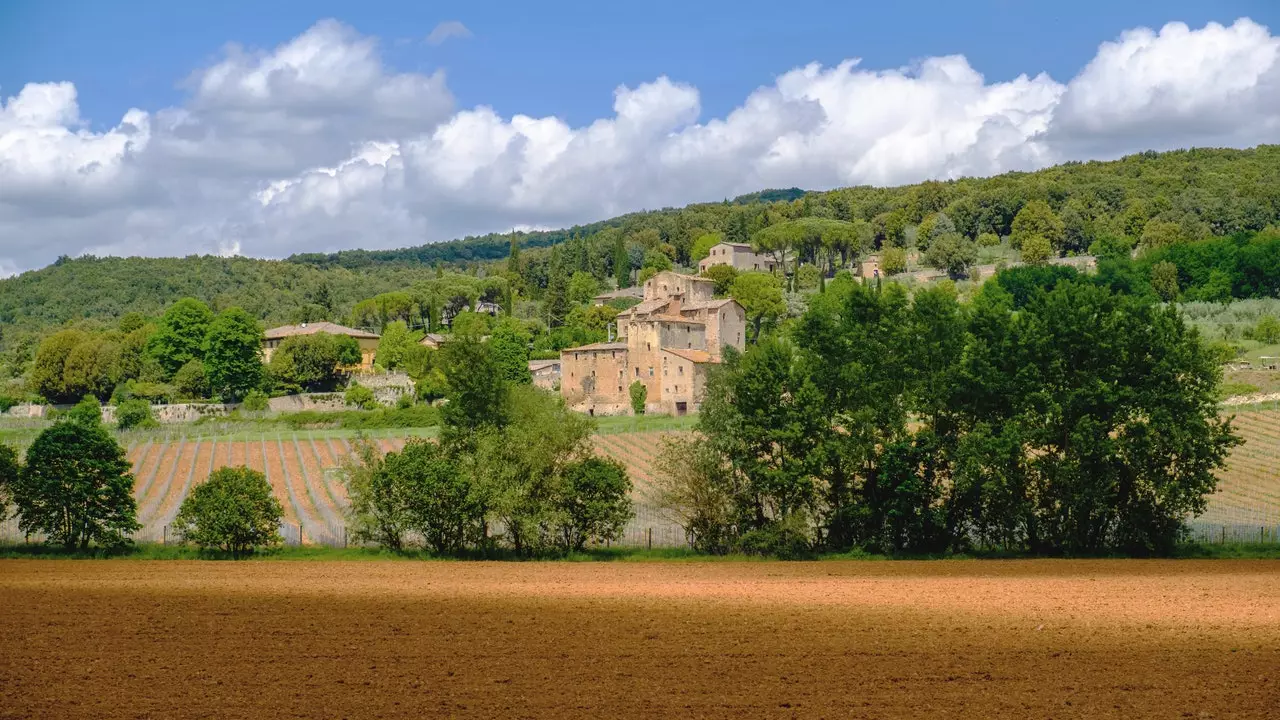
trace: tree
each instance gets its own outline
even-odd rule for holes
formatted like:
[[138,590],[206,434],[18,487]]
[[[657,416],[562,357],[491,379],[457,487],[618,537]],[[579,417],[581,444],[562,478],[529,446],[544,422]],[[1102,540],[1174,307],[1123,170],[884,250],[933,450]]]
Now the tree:
[[271,486],[263,473],[246,467],[224,467],[212,472],[206,481],[195,486],[183,502],[174,521],[175,530],[187,541],[193,542],[203,549],[218,549],[237,558],[253,553],[257,548],[279,544],[283,541],[278,532],[283,513],[282,505],[273,495]]
[[102,421],[102,406],[95,395],[86,395],[75,406],[68,410],[65,419],[70,422],[79,423],[88,426],[99,426]]
[[385,475],[384,484],[401,487],[406,501],[407,524],[420,535],[427,546],[437,553],[456,554],[479,540],[482,534],[485,509],[484,499],[471,482],[471,478],[459,469],[454,459],[435,443],[414,438],[401,451],[386,454],[379,473]]
[[883,250],[880,262],[880,268],[886,275],[896,275],[907,271],[907,254],[902,248],[894,247],[890,247]]
[[720,233],[706,233],[695,239],[690,251],[690,261],[695,264],[709,256],[711,248],[725,240]]
[[12,501],[12,487],[19,482],[22,469],[17,452],[11,446],[0,444],[0,521],[6,520],[9,507]]
[[981,247],[996,247],[1000,245],[1000,239],[998,235],[990,232],[983,232],[978,235],[976,239],[977,245]]
[[173,376],[173,386],[183,398],[202,398],[208,395],[208,384],[207,375],[204,364],[199,359],[192,359],[180,368]]
[[951,278],[960,278],[966,276],[968,269],[977,263],[978,255],[976,244],[971,240],[955,232],[939,234],[934,238],[924,256],[925,262],[932,267],[946,271]]
[[734,280],[730,296],[744,307],[747,320],[752,329],[751,342],[757,342],[765,325],[770,325],[785,314],[787,309],[780,282],[774,274],[758,272],[742,273]]
[[204,342],[214,317],[212,312],[206,304],[194,298],[185,298],[173,304],[163,315],[149,341],[148,350],[169,377],[193,359],[202,359]]
[[362,410],[376,410],[380,405],[372,390],[357,383],[352,383],[344,393],[344,403],[348,406],[353,406]]
[[238,402],[246,393],[262,384],[263,366],[261,358],[262,326],[242,308],[232,307],[219,314],[210,325],[203,349],[205,374],[210,392],[228,402]]
[[1252,332],[1252,338],[1257,341],[1266,344],[1275,344],[1280,343],[1280,320],[1272,315],[1263,315],[1257,322]]
[[570,302],[574,304],[581,304],[590,302],[592,298],[600,292],[599,284],[595,277],[588,272],[578,271],[573,274],[569,281],[567,294]]
[[33,391],[53,402],[66,402],[82,396],[82,392],[77,394],[67,387],[65,380],[65,370],[67,358],[76,347],[88,339],[88,335],[82,331],[71,329],[57,332],[44,339],[38,346],[30,371],[29,382]]
[[1034,266],[1047,264],[1050,259],[1055,256],[1050,241],[1042,236],[1036,235],[1025,238],[1021,245],[1021,260],[1027,264]]
[[629,387],[629,393],[632,410],[635,415],[641,415],[645,414],[647,399],[647,386],[642,382],[636,379]]
[[88,337],[73,348],[66,358],[63,379],[64,392],[69,395],[78,395],[91,394],[101,399],[108,398],[116,385],[121,379],[119,367],[120,349],[118,344],[104,335]]
[[1172,262],[1162,261],[1151,266],[1151,284],[1158,297],[1167,302],[1173,302],[1178,296],[1179,292],[1178,273],[1177,268]]
[[395,482],[395,477],[383,472],[384,457],[375,443],[360,435],[352,443],[352,451],[343,458],[340,468],[343,483],[351,503],[346,512],[350,537],[358,543],[374,543],[393,552],[401,552],[405,547],[405,538],[412,525],[409,490],[403,483]]
[[737,269],[730,265],[712,265],[702,272],[701,276],[715,281],[714,293],[719,296],[724,296],[730,293],[732,284],[738,274]]
[[129,535],[142,527],[136,521],[136,504],[133,494],[134,479],[125,452],[101,425],[78,422],[58,422],[40,433],[27,451],[25,468],[12,488],[13,500],[21,517],[19,525],[21,531],[45,533],[53,542],[68,548],[88,549],[91,543],[106,547],[118,547],[130,543]]
[[804,264],[797,269],[796,278],[796,285],[798,289],[805,290],[810,290],[815,289],[819,286],[822,276],[816,265]]
[[361,354],[358,342],[350,336],[316,333],[311,335],[298,335],[285,338],[273,354],[268,367],[273,378],[288,388],[311,390],[333,385],[337,380],[341,368],[360,364]]
[[449,388],[441,414],[441,440],[448,448],[470,443],[472,434],[486,427],[499,428],[507,423],[506,404],[508,385],[490,347],[473,336],[463,336],[446,343],[441,349],[441,365]]
[[620,236],[615,242],[613,250],[613,266],[614,274],[618,288],[623,289],[631,286],[631,277],[632,267],[630,257],[623,239]]
[[1179,224],[1158,219],[1151,219],[1145,225],[1141,235],[1140,246],[1144,250],[1167,247],[1182,242],[1182,229]]
[[656,272],[672,271],[673,266],[671,258],[666,254],[656,249],[645,252],[642,269],[651,269]]
[[390,370],[403,368],[409,355],[418,344],[422,337],[420,333],[410,330],[404,321],[396,320],[387,324],[383,331],[378,343],[375,360],[380,367]]
[[521,271],[520,252],[520,245],[516,234],[512,233],[510,240],[507,262],[507,268],[508,272],[518,275]]
[[563,324],[570,309],[568,279],[563,269],[553,266],[548,282],[547,288],[543,303],[549,327],[557,327]]
[[488,342],[489,348],[502,378],[507,381],[518,384],[532,384],[532,378],[528,364],[532,338],[521,322],[507,317],[496,326]]
[[615,460],[591,457],[570,464],[563,470],[564,485],[561,489],[559,507],[563,518],[560,527],[564,545],[567,550],[581,551],[588,541],[599,542],[614,540],[620,536],[626,524],[634,515],[631,499],[632,484],[623,466]]
[[1011,242],[1014,248],[1021,248],[1027,239],[1039,236],[1048,242],[1052,251],[1061,250],[1065,240],[1065,225],[1048,204],[1042,200],[1031,200],[1017,214],[1012,223]]
[[151,405],[147,400],[140,398],[134,398],[120,403],[116,408],[116,420],[118,429],[125,430],[136,428],[149,428],[158,426],[152,415]]
[[729,551],[737,534],[733,501],[734,478],[723,457],[705,438],[670,435],[663,439],[662,449],[655,460],[655,503],[661,512],[682,527],[691,539],[692,547],[699,552],[721,554]]

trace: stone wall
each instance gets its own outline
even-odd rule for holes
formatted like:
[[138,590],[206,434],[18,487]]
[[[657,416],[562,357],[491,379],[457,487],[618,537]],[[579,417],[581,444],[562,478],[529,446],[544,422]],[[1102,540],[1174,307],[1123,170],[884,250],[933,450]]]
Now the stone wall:
[[271,398],[268,402],[269,410],[277,412],[294,412],[307,411],[334,412],[346,409],[343,393],[310,393]]

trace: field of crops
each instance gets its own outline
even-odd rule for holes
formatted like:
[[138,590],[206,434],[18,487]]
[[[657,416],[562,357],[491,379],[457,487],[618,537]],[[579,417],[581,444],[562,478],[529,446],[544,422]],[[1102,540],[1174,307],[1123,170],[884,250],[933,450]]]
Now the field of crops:
[[[239,433],[229,436],[203,436],[189,431],[185,433],[140,435],[126,440],[135,475],[139,522],[145,527],[135,537],[141,541],[163,542],[168,539],[168,529],[188,491],[218,467],[244,465],[265,472],[284,510],[283,534],[288,542],[340,546],[346,542],[343,514],[349,502],[335,470],[351,449],[350,436],[329,432]],[[1199,535],[1207,540],[1280,540],[1280,409],[1244,409],[1235,411],[1235,424],[1246,443],[1235,449],[1207,512],[1192,524]],[[625,463],[633,480],[636,517],[625,530],[622,545],[668,547],[685,545],[685,535],[680,527],[655,509],[654,461],[665,437],[684,431],[680,428],[629,432],[624,424],[594,438],[597,451]],[[385,451],[402,449],[407,437],[383,435],[373,439]],[[0,526],[0,535],[15,540],[16,525],[11,521]]]

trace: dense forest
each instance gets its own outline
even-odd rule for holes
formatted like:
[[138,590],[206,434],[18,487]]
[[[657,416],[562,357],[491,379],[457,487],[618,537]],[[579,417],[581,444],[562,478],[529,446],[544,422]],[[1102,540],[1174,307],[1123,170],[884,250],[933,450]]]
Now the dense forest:
[[[195,297],[216,313],[238,306],[267,327],[286,322],[326,319],[379,330],[397,320],[419,330],[434,330],[468,306],[487,301],[549,333],[539,349],[552,350],[599,335],[608,317],[588,317],[582,305],[597,291],[638,282],[657,270],[694,267],[711,245],[723,239],[751,243],[781,260],[791,276],[778,296],[761,282],[741,283],[743,305],[758,308],[756,330],[779,318],[804,312],[801,294],[871,253],[879,254],[886,273],[906,269],[905,257],[963,279],[977,262],[977,251],[1007,251],[1007,258],[1032,263],[1053,257],[1089,254],[1118,261],[1099,265],[1113,289],[1196,301],[1276,296],[1280,242],[1267,228],[1280,224],[1280,145],[1244,150],[1197,149],[1132,155],[1116,161],[1069,163],[1040,171],[884,188],[862,186],[821,192],[771,190],[720,202],[636,213],[560,231],[490,235],[397,250],[300,255],[277,261],[203,256],[182,258],[64,258],[49,267],[0,281],[0,371],[12,379],[25,374],[40,340],[68,326],[90,332],[110,330],[129,312],[155,319],[180,298]],[[715,277],[722,292],[731,293],[734,277]]]

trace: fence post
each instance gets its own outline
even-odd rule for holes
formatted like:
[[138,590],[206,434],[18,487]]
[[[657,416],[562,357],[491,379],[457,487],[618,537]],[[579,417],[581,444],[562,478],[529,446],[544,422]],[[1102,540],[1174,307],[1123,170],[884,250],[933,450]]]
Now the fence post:
[[651,527],[647,529],[647,549],[652,550],[652,529]]
[[1226,543],[1226,527],[1224,524],[1222,527],[1221,541],[1221,545]]
[[162,545],[167,545],[167,525],[162,527]]

